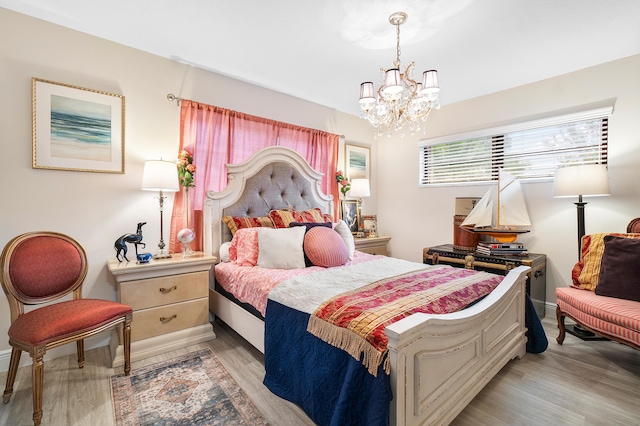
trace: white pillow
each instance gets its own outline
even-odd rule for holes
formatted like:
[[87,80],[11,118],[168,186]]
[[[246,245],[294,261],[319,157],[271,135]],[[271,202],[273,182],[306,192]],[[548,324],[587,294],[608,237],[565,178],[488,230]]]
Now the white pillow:
[[221,245],[219,252],[221,262],[230,262],[229,248],[231,244],[231,242],[226,242]]
[[291,228],[258,228],[258,235],[259,249],[257,266],[262,268],[281,269],[290,269],[305,268],[305,264],[303,246],[304,236],[306,231],[306,227],[295,227]]
[[353,236],[348,226],[344,220],[341,220],[334,224],[334,230],[340,234],[343,239],[345,243],[347,248],[348,258],[349,260],[353,260],[354,253],[355,249],[355,244]]

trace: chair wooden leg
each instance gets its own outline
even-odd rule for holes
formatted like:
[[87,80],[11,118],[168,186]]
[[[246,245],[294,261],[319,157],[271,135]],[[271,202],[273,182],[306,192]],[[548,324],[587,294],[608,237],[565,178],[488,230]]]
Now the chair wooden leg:
[[123,327],[123,335],[124,357],[124,370],[125,376],[129,376],[131,368],[130,361],[131,334],[131,330],[132,314],[126,315],[126,318]]
[[11,397],[13,391],[13,387],[15,380],[22,352],[22,350],[16,348],[12,348],[12,352],[10,360],[9,370],[8,370],[5,390],[3,396],[3,402],[4,404],[8,403]]
[[559,331],[559,334],[556,340],[558,344],[562,345],[565,338],[566,331],[565,322],[564,324],[565,318],[559,306],[557,306],[556,310],[556,314]]
[[81,370],[84,366],[85,359],[84,356],[84,341],[85,340],[81,339],[76,341],[77,346],[78,364],[78,365]]
[[33,403],[34,410],[33,415],[34,426],[40,426],[43,415],[42,407],[43,389],[43,357],[44,353],[37,353],[41,351],[36,350],[36,354],[33,358],[32,371]]

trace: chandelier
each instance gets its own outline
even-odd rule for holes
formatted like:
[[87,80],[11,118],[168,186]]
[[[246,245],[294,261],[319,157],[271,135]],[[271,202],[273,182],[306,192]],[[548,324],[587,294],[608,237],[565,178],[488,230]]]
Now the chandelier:
[[390,69],[380,69],[382,82],[378,90],[374,91],[373,82],[363,82],[360,86],[360,95],[361,117],[367,119],[374,127],[376,131],[376,136],[381,136],[386,127],[388,137],[395,131],[401,131],[406,124],[410,130],[411,134],[420,130],[421,124],[425,123],[432,109],[439,109],[438,93],[440,89],[436,70],[425,71],[421,82],[416,82],[413,77],[414,62],[411,62],[401,74],[400,51],[400,27],[407,19],[407,14],[403,12],[395,12],[389,18],[389,22],[396,27],[397,40],[396,49],[397,56]]

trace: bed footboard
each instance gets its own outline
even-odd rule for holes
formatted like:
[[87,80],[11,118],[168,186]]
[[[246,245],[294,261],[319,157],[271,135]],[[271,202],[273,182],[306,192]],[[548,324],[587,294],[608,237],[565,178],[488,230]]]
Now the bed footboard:
[[415,314],[386,328],[389,341],[391,368],[391,381],[394,393],[390,416],[391,425],[445,425],[450,423],[482,389],[511,359],[524,356],[526,351],[525,304],[525,280],[529,267],[521,266],[512,270],[498,287],[482,301],[470,308],[455,313],[442,315]]

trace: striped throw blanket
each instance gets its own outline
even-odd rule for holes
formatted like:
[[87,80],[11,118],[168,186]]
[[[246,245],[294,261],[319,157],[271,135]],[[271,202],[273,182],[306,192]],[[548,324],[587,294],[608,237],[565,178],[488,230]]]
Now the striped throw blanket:
[[504,277],[484,272],[457,268],[436,268],[407,273],[378,281],[355,290],[340,294],[321,304],[309,318],[308,331],[324,341],[347,352],[357,360],[361,359],[368,371],[375,376],[380,365],[384,363],[385,372],[390,373],[390,364],[387,354],[388,339],[384,331],[385,327],[414,313],[444,314],[454,312],[464,308],[489,293],[501,282]]

